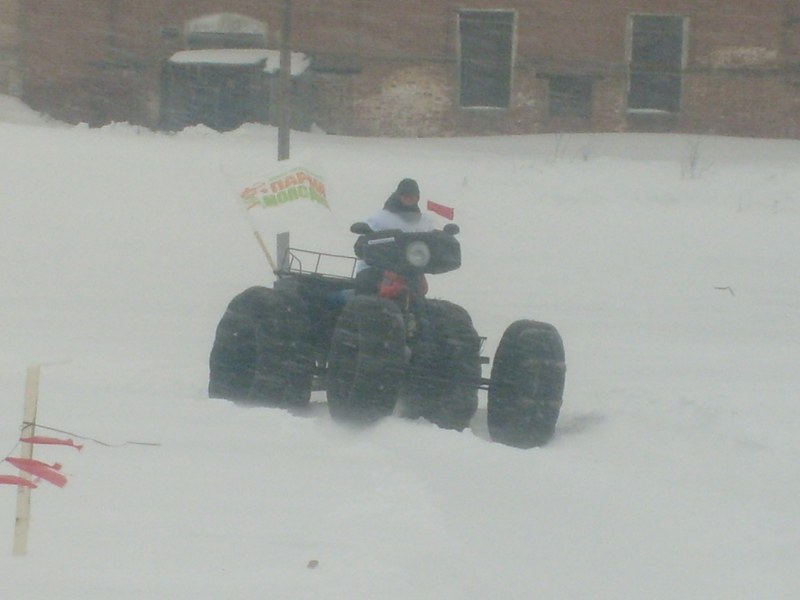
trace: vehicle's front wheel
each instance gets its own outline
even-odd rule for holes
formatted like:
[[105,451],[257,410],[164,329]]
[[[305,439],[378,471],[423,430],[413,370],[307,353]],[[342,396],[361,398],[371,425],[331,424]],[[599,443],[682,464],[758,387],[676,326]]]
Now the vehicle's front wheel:
[[442,300],[426,300],[424,309],[426,318],[417,343],[412,346],[413,350],[408,380],[402,395],[402,415],[409,418],[422,417],[443,428],[461,431],[468,426],[478,406],[478,386],[481,375],[480,356],[480,339],[466,310],[456,304]]
[[525,448],[540,446],[548,442],[553,435],[562,404],[562,399],[565,380],[565,354],[562,340],[556,328],[549,324],[528,320],[521,320],[510,325],[506,330],[497,349],[491,374],[491,381],[488,394],[488,427],[492,440],[511,446]]
[[371,296],[356,296],[347,303],[338,319],[332,338],[328,360],[327,379],[327,395],[330,414],[335,421],[361,425],[372,423],[393,413],[402,379],[405,359],[405,325],[399,308],[391,301]]

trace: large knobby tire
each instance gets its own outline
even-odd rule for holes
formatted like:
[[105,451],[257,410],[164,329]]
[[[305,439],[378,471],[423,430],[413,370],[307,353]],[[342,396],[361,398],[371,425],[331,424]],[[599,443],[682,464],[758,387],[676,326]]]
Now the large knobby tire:
[[419,341],[411,346],[413,350],[407,383],[402,395],[402,415],[409,418],[422,417],[443,428],[461,431],[468,426],[478,406],[478,386],[481,376],[480,353],[480,339],[466,310],[455,304],[442,300],[428,300],[425,304],[425,319]]
[[327,373],[327,395],[330,414],[335,421],[359,425],[367,425],[393,413],[402,379],[405,360],[405,325],[399,308],[392,301],[370,296],[356,296],[347,303],[338,319],[331,342]]
[[565,357],[563,343],[558,331],[550,324],[527,320],[521,320],[512,324],[506,329],[495,355],[488,395],[488,427],[492,440],[517,448],[532,448],[547,443],[553,435],[561,407],[565,380]]
[[248,289],[234,297],[229,304],[217,327],[209,361],[210,372],[209,377],[209,397],[236,400],[246,399],[252,384],[256,356],[254,322],[259,311],[262,296],[271,292],[266,287],[255,286]]
[[247,403],[288,408],[303,408],[309,403],[314,365],[313,351],[308,341],[309,323],[301,299],[294,295],[255,285],[232,299],[218,326],[210,358],[209,396]]

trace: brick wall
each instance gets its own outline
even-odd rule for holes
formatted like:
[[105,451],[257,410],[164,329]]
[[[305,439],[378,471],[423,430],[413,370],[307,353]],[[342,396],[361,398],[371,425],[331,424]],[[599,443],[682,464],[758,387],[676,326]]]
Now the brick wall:
[[412,137],[450,134],[449,112],[452,105],[454,91],[446,68],[434,63],[422,64],[411,63],[404,65],[370,65],[362,74],[356,87],[354,101],[354,122],[356,135],[380,136],[389,123],[397,135]]
[[0,94],[21,95],[21,79],[19,67],[19,0],[0,0]]
[[740,71],[736,72],[724,72],[688,78],[685,95],[686,119],[681,125],[681,131],[691,132],[701,129],[707,133],[740,136],[783,137],[800,138],[800,86],[785,81],[782,77],[754,72]]
[[[313,57],[315,67],[310,74],[314,120],[326,131],[343,134],[404,136],[510,134],[564,131],[678,131],[753,136],[800,137],[800,0],[570,0],[368,0],[294,0],[292,47]],[[24,94],[31,105],[66,120],[99,124],[117,119],[155,126],[159,119],[163,62],[183,46],[182,29],[188,20],[216,12],[236,12],[266,23],[269,33],[268,46],[278,47],[283,3],[258,0],[151,0],[145,3],[119,0],[24,0]],[[677,15],[688,18],[686,67],[680,113],[668,115],[629,114],[627,110],[629,18],[631,14]],[[517,11],[511,106],[506,109],[460,109],[457,16],[460,9],[500,9]],[[591,113],[588,118],[549,115],[549,76],[582,76],[592,80]],[[4,11],[13,11],[16,2],[0,0],[0,25]],[[0,85],[5,61],[0,48]]]
[[[329,124],[329,130],[364,135],[457,135],[510,134],[564,131],[677,131],[753,136],[796,137],[800,124],[797,105],[798,85],[787,83],[786,59],[792,51],[800,72],[800,19],[796,19],[795,28],[787,27],[787,8],[797,3],[774,0],[718,0],[701,3],[685,1],[612,0],[601,4],[593,0],[545,0],[499,4],[482,0],[459,2],[427,2],[423,11],[416,2],[402,2],[405,13],[393,17],[393,31],[381,38],[381,23],[369,21],[360,32],[362,46],[371,35],[379,39],[374,45],[377,63],[350,77],[348,103],[352,102],[352,110],[343,110]],[[457,9],[489,9],[516,5],[517,25],[512,102],[507,110],[458,108]],[[626,104],[628,27],[630,14],[670,14],[688,18],[686,74],[683,84],[682,111],[678,114],[628,113]],[[548,79],[540,74],[585,75],[593,80],[591,118],[553,117],[548,114]],[[373,0],[372,4],[378,12],[383,0]],[[417,66],[407,64],[418,51]]]

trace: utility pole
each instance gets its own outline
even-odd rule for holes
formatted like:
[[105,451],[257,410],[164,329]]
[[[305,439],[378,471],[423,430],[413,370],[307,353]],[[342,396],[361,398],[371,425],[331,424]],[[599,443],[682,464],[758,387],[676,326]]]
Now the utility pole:
[[279,89],[279,114],[278,157],[279,161],[288,159],[290,154],[291,97],[291,28],[292,0],[284,0],[280,58]]

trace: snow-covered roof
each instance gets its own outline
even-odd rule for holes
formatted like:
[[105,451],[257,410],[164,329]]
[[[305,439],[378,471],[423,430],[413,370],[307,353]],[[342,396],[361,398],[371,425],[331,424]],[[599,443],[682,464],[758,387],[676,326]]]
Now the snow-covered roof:
[[258,35],[266,38],[267,34],[267,26],[261,22],[249,17],[235,13],[218,13],[197,18],[190,21],[186,24],[185,29],[187,34],[196,33],[216,33]]
[[[199,49],[179,51],[170,57],[169,62],[176,64],[239,65],[258,65],[263,63],[263,70],[268,73],[277,73],[280,68],[280,51],[265,49]],[[297,52],[291,52],[291,76],[298,76],[308,68],[310,60],[307,55]]]

